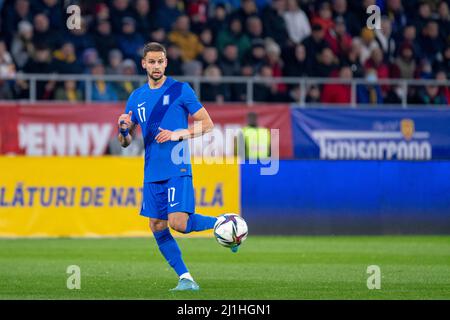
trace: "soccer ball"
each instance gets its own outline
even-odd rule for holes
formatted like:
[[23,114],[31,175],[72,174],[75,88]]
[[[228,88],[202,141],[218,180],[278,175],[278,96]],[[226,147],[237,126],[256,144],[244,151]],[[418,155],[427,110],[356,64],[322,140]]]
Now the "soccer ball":
[[214,235],[218,243],[223,246],[229,248],[234,247],[239,245],[247,238],[248,232],[248,228],[246,223],[244,219],[238,215],[233,213],[227,213],[219,217],[214,227]]

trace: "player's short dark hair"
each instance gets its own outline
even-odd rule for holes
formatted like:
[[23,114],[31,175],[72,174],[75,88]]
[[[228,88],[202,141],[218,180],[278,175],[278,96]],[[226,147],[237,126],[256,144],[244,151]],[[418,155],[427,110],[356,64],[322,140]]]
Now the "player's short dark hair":
[[143,53],[142,58],[146,58],[145,57],[148,52],[163,52],[166,57],[167,55],[166,49],[164,46],[157,42],[150,42],[146,44],[143,49]]

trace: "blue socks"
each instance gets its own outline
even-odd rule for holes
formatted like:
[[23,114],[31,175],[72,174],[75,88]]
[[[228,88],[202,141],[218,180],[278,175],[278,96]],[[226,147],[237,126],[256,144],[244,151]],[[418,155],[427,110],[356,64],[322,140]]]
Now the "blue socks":
[[176,272],[179,276],[183,274],[189,272],[182,258],[181,252],[179,248],[177,243],[171,234],[169,228],[166,229],[159,231],[153,233],[160,250],[162,254],[169,264]]
[[[160,251],[169,264],[176,272],[180,276],[183,274],[188,273],[188,270],[182,258],[181,251],[177,243],[171,234],[169,228],[159,231],[153,232],[156,241]],[[205,230],[212,229],[217,219],[216,217],[205,216],[198,214],[191,214],[188,219],[186,229],[184,233],[189,233],[193,231],[201,231]]]
[[218,219],[215,217],[205,216],[198,214],[191,214],[188,219],[186,229],[184,233],[189,233],[195,231],[201,231],[211,229],[213,228],[215,223]]

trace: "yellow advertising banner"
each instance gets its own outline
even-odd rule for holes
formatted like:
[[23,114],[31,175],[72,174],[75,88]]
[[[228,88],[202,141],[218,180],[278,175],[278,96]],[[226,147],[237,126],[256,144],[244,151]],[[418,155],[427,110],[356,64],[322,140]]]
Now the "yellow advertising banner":
[[[151,236],[148,218],[139,215],[141,204],[144,160],[140,157],[0,157],[0,237],[77,237],[92,236]],[[196,212],[204,215],[215,216],[228,212],[240,213],[240,181],[238,164],[196,164],[194,160],[192,166],[196,205]],[[195,232],[188,235],[182,235],[173,231],[178,236],[204,236],[211,235],[213,231]]]

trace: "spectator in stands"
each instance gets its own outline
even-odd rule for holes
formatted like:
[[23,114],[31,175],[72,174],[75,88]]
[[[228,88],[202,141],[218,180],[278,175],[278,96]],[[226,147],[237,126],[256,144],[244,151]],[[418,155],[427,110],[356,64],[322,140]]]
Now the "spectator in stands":
[[31,23],[25,20],[20,22],[18,27],[18,31],[15,35],[12,41],[11,48],[11,53],[13,57],[18,69],[22,69],[27,62],[34,53],[33,34],[33,27]]
[[247,35],[243,33],[242,28],[242,24],[238,17],[231,19],[229,24],[228,29],[222,31],[218,34],[216,47],[217,45],[219,52],[223,52],[224,47],[229,44],[232,43],[236,44],[238,48],[239,59],[241,60],[251,46],[251,43]]
[[232,43],[230,43],[225,46],[222,56],[220,58],[219,66],[223,75],[228,76],[238,76],[240,73],[240,63],[238,53],[238,49],[236,45]]
[[145,43],[144,38],[140,34],[136,32],[136,25],[135,20],[131,17],[124,17],[122,23],[122,33],[117,37],[117,41],[122,52],[125,58],[133,60],[136,64],[140,63],[141,59],[141,51]]
[[418,65],[418,66],[416,69],[416,73],[415,77],[419,79],[432,79],[433,77],[433,71],[431,63],[426,59],[422,59]]
[[351,35],[347,33],[346,28],[345,19],[341,16],[337,16],[334,21],[335,21],[334,27],[325,35],[325,39],[333,53],[340,59],[344,59],[349,53],[352,45],[352,40]]
[[396,45],[394,39],[392,35],[392,30],[391,21],[388,17],[384,16],[381,20],[381,29],[375,29],[375,41],[377,41],[378,45],[382,50],[384,55],[384,59],[387,64],[393,62],[396,49]]
[[[248,76],[261,75],[261,67],[270,64],[272,76],[338,76],[334,72],[329,73],[331,56],[324,48],[329,47],[337,58],[339,65],[349,65],[355,77],[363,77],[365,72],[363,67],[377,69],[378,78],[434,78],[438,72],[445,72],[448,78],[450,74],[450,17],[448,1],[442,0],[365,0],[361,1],[335,0],[314,1],[310,0],[245,0],[241,3],[237,0],[191,1],[163,0],[152,2],[148,0],[119,0],[101,1],[97,4],[83,3],[82,30],[68,30],[65,39],[58,29],[65,29],[63,0],[10,0],[4,2],[1,19],[1,35],[10,51],[18,69],[30,68],[34,44],[49,47],[54,58],[50,63],[61,73],[76,72],[70,41],[75,47],[75,56],[83,58],[90,73],[91,64],[99,58],[90,48],[98,50],[103,61],[107,61],[109,52],[118,47],[127,58],[132,53],[135,64],[140,64],[140,46],[133,48],[128,39],[116,38],[122,31],[122,20],[134,19],[134,31],[127,35],[142,34],[141,46],[147,41],[157,41],[169,46],[165,29],[176,41],[170,48],[169,74],[204,75],[200,61],[204,69],[212,65],[221,68],[221,75],[239,75],[243,71]],[[373,4],[380,5],[383,16],[381,30],[370,30],[365,27],[368,15],[364,9]],[[395,86],[382,86],[384,102],[397,101],[399,88]],[[241,86],[235,93],[231,85],[226,85],[224,100],[246,98]],[[27,83],[20,82],[11,87],[18,96],[27,97]],[[300,98],[298,86],[289,86],[290,100]],[[49,97],[56,86],[51,82],[47,86],[47,93],[39,92],[40,98]],[[412,93],[416,102],[426,89],[419,91],[410,86],[408,93]],[[277,42],[270,51],[264,42],[267,36]],[[214,45],[220,54],[220,60],[211,59]],[[377,63],[378,54],[376,48],[380,48],[384,57],[384,63]],[[277,85],[277,94],[271,94],[272,101],[276,100],[283,85]],[[111,32],[111,24],[117,23],[116,33]],[[190,28],[189,20],[202,29]],[[108,72],[118,72],[119,63],[113,69],[109,68]],[[27,21],[33,21],[33,30]],[[287,64],[281,70],[282,60]],[[177,26],[172,30],[172,24],[176,21]],[[237,50],[238,58],[232,57]],[[137,72],[144,73],[139,67]]]
[[13,5],[11,4],[5,8],[4,12],[5,12],[3,19],[0,19],[1,24],[6,43],[8,44],[12,41],[12,37],[18,30],[18,26],[21,21],[33,22],[33,17],[32,13],[30,9],[30,4],[29,0],[15,0]]
[[165,70],[166,75],[174,76],[175,75],[181,75],[183,74],[182,67],[181,51],[179,47],[174,44],[170,44],[166,47],[167,51],[167,57],[170,62],[167,66],[166,71]]
[[103,3],[99,3],[95,5],[95,19],[98,21],[105,21],[105,20],[109,22],[110,20],[110,9],[107,4]]
[[307,77],[311,71],[310,67],[306,63],[306,50],[303,44],[297,44],[291,51],[290,57],[288,61],[284,64],[283,72],[284,76],[291,77]]
[[155,13],[155,22],[156,28],[162,28],[166,33],[170,32],[176,20],[184,13],[179,9],[177,0],[164,0],[161,6],[158,7]]
[[[439,87],[440,93],[441,94],[445,97],[448,105],[450,105],[450,87],[446,85],[443,85]],[[448,78],[445,72],[443,71],[438,71],[436,74],[435,79],[440,82],[444,82],[448,80]]]
[[9,77],[14,76],[16,72],[14,63],[12,58],[10,54],[7,50],[5,42],[2,40],[0,40],[0,78],[3,77]]
[[404,42],[400,47],[399,52],[399,56],[395,60],[395,64],[398,68],[400,72],[400,78],[407,79],[413,79],[415,74],[416,64],[415,58],[413,50],[413,46],[408,42]]
[[408,43],[413,47],[413,51],[415,55],[416,61],[417,62],[421,59],[423,58],[422,49],[419,45],[416,37],[417,35],[416,28],[415,26],[411,24],[407,24],[403,30],[402,37],[402,42]]
[[210,0],[213,6],[217,6],[217,5],[221,4],[225,6],[228,12],[234,11],[234,10],[238,9],[241,5],[241,0]]
[[[114,88],[116,92],[119,101],[126,101],[130,95],[135,89],[139,87],[139,83],[135,81],[125,80],[127,81],[122,81],[114,82]],[[136,69],[136,65],[134,61],[130,59],[127,59],[122,62],[121,67],[121,74],[127,76],[132,76],[136,75],[137,71]]]
[[433,66],[433,70],[435,70],[435,72],[442,71],[443,71],[446,73],[447,77],[450,77],[450,41],[449,44],[448,44],[443,52],[443,54],[442,61],[436,61],[434,65]]
[[254,73],[259,73],[261,67],[265,64],[266,64],[266,54],[264,42],[261,40],[256,40],[252,45],[252,47],[247,53],[242,62],[246,65],[250,65],[252,68]]
[[242,25],[245,26],[247,25],[247,19],[252,16],[257,15],[258,13],[257,7],[254,0],[241,0],[241,7],[237,9],[230,14],[230,18],[232,19],[236,18],[239,19]]
[[337,75],[338,70],[338,61],[336,56],[335,56],[330,48],[324,48],[318,56],[318,63],[312,70],[312,77],[319,77],[323,78],[328,77],[333,77]]
[[[366,70],[369,69],[375,69],[377,72],[377,78],[380,79],[388,79],[390,76],[390,69],[388,64],[384,62],[384,58],[382,50],[378,47],[377,47],[372,50],[370,58],[367,60],[364,66]],[[384,97],[390,89],[390,85],[382,85],[382,90]]]
[[0,100],[10,100],[14,98],[14,95],[9,82],[3,79],[0,79]]
[[449,3],[445,1],[441,1],[438,8],[438,13],[439,17],[438,19],[439,29],[441,40],[444,43],[448,43],[450,40],[450,16]]
[[[318,85],[312,85],[308,88],[307,89],[307,93],[305,98],[305,102],[308,103],[320,103],[320,90]],[[299,101],[298,99],[297,101]]]
[[218,62],[218,53],[216,48],[211,46],[212,47],[205,47],[201,55],[200,59],[199,59],[202,64],[203,71],[206,68],[211,65],[216,65]]
[[116,37],[112,34],[111,29],[111,23],[107,20],[98,20],[97,23],[95,32],[93,36],[93,39],[95,43],[95,46],[98,52],[100,57],[103,61],[107,61],[108,59],[109,52],[118,46],[116,39]]
[[190,23],[188,15],[182,15],[177,18],[173,31],[170,32],[168,38],[171,42],[175,43],[181,50],[181,56],[183,61],[186,62],[194,60],[203,50],[203,46],[200,41],[197,35],[190,31]]
[[35,15],[33,19],[34,29],[33,40],[35,44],[44,45],[48,47],[53,50],[61,45],[62,40],[62,36],[59,31],[50,29],[49,18],[44,14],[40,13]]
[[361,65],[365,65],[366,62],[370,57],[374,49],[379,47],[378,43],[375,40],[375,36],[374,31],[366,27],[364,27],[361,32],[361,36],[362,44],[360,56],[361,58]]
[[366,75],[365,80],[369,83],[357,85],[357,102],[363,104],[370,104],[374,105],[383,103],[383,98],[380,85],[378,85],[377,80],[378,80],[377,71],[370,68],[366,70]]
[[365,72],[364,68],[361,63],[361,57],[362,43],[361,39],[357,37],[352,40],[350,51],[347,56],[342,59],[341,62],[342,65],[349,65],[353,73],[353,77],[355,78],[359,78],[363,77]]
[[341,17],[345,20],[346,28],[352,37],[357,36],[360,34],[360,27],[357,18],[351,10],[348,10],[348,5],[347,0],[334,0],[333,2],[333,6],[334,16],[337,17]]
[[205,27],[200,33],[199,37],[201,44],[205,47],[209,47],[214,46],[213,35],[212,30],[207,27]]
[[191,29],[194,33],[198,34],[206,28],[208,17],[208,9],[207,11],[208,0],[192,0],[187,2],[185,11],[190,18],[191,22]]
[[155,29],[150,32],[150,35],[147,41],[148,42],[157,42],[162,44],[166,46],[168,44],[166,31],[162,28],[161,27]]
[[61,4],[60,0],[42,0],[37,2],[33,11],[43,13],[49,18],[50,29],[55,30],[62,31],[66,25],[65,20],[65,13]]
[[56,89],[55,94],[55,100],[72,102],[73,103],[82,101],[83,98],[81,90],[77,88],[77,84],[75,80],[68,80],[64,81],[63,86]]
[[213,43],[216,43],[219,32],[226,29],[227,27],[227,12],[225,8],[224,4],[219,4],[214,7],[214,12],[212,18],[208,20],[208,27],[211,31],[212,33]]
[[[348,105],[351,101],[351,84],[340,84],[336,83],[334,84],[324,84],[322,92],[321,101],[322,103],[339,104],[346,104]],[[339,72],[339,78],[348,80],[352,79],[353,75],[351,68],[348,66],[342,66]]]
[[[252,66],[248,64],[244,64],[242,65],[241,66],[241,70],[240,75],[244,77],[252,77],[255,75]],[[246,101],[247,95],[248,94],[246,86],[238,85],[235,87],[237,91],[238,101]]]
[[[106,82],[100,78],[94,81],[92,87],[92,98],[91,96],[92,101],[117,101],[118,99],[116,92],[111,84]],[[103,76],[105,73],[105,68],[100,60],[97,60],[91,68],[91,74],[94,76]]]
[[133,11],[130,5],[130,1],[128,0],[112,0],[112,4],[110,12],[110,19],[113,33],[116,34],[121,34],[123,31],[123,19],[126,17],[132,17],[133,15]]
[[306,63],[311,66],[315,66],[317,63],[317,55],[322,52],[324,48],[328,47],[328,45],[324,39],[325,33],[321,25],[316,24],[312,26],[312,34],[308,37],[302,42],[306,50]]
[[82,59],[82,63],[85,69],[84,68],[84,73],[91,73],[91,69],[93,65],[97,63],[98,60],[100,60],[97,50],[94,48],[88,48],[83,52]]
[[264,31],[263,32],[267,37],[271,38],[283,48],[288,45],[289,37],[286,24],[284,17],[284,13],[286,9],[286,0],[273,0],[270,5],[268,5],[263,9],[262,14],[262,18]]
[[78,74],[83,72],[83,68],[78,62],[74,47],[71,42],[66,41],[60,48],[54,51],[53,55],[57,72],[65,74]]
[[440,60],[440,56],[444,49],[445,45],[439,36],[438,22],[434,21],[430,21],[426,23],[426,24],[419,39],[419,44],[423,51],[424,58],[428,59],[432,63]]
[[303,10],[299,6],[297,0],[287,0],[287,10],[283,13],[283,17],[286,24],[286,28],[290,39],[294,44],[300,43],[305,39],[311,35],[311,28],[310,23],[307,16]]
[[[29,85],[29,81],[26,81],[19,78],[16,79],[16,80],[11,86],[13,93],[14,98],[18,100],[26,99],[30,99]],[[24,72],[20,71],[16,74],[20,75]]]
[[[40,46],[36,45],[35,50],[35,54],[33,58],[27,62],[23,69],[24,73],[30,73],[49,74],[56,73],[56,67],[53,59],[52,58],[50,49],[44,45]],[[36,88],[36,98],[44,100],[51,99],[55,88],[55,81],[49,80],[51,81],[37,81]]]
[[[227,76],[239,76],[241,67],[240,62],[238,58],[238,49],[235,44],[229,43],[231,44],[226,45],[222,54],[219,61],[219,65],[218,65],[221,70],[222,75]],[[227,101],[239,101],[239,88],[240,84],[230,83],[232,84],[224,83],[224,89],[229,94],[225,97]]]
[[[274,78],[278,78],[283,76],[282,72],[284,64],[281,58],[281,50],[278,44],[272,39],[268,38],[265,42],[265,48],[267,55],[266,59],[268,64],[272,69],[272,74]],[[277,92],[281,95],[287,94],[287,88],[286,84],[282,83],[277,83]]]
[[136,22],[136,30],[141,36],[144,39],[149,35],[150,31],[155,28],[154,23],[155,19],[154,18],[153,11],[150,10],[150,5],[149,0],[137,0],[133,2],[133,16]]
[[426,1],[420,1],[418,11],[414,11],[419,13],[418,14],[411,17],[415,26],[417,30],[424,30],[427,23],[432,17],[432,12],[430,4]]
[[86,49],[91,48],[95,48],[95,43],[92,36],[88,31],[88,25],[86,20],[81,16],[80,23],[80,28],[75,28],[69,31],[67,36],[67,40],[73,43],[75,47],[75,51],[77,56],[81,56]]
[[312,18],[311,21],[312,24],[320,24],[325,32],[325,33],[329,32],[330,29],[334,27],[334,25],[331,5],[330,2],[326,1],[321,1],[323,2],[319,2],[318,7],[317,13],[314,13]]
[[257,78],[263,81],[255,83],[253,93],[253,100],[257,102],[272,102],[276,100],[275,97],[277,93],[277,85],[271,81],[273,78],[272,68],[268,65],[263,65],[259,70]]
[[407,20],[406,14],[402,4],[402,0],[386,0],[386,7],[385,14],[391,22],[391,28],[393,37],[396,38],[400,36],[402,29],[406,26]]
[[221,81],[222,74],[220,68],[216,65],[211,65],[207,66],[204,70],[203,75],[208,78],[208,82],[201,84],[201,101],[209,101],[219,103],[223,103],[225,99],[226,91],[225,85]]
[[437,85],[426,85],[425,87],[419,90],[416,99],[415,103],[417,104],[428,105],[447,105],[448,103],[446,96],[442,92]]
[[264,39],[263,28],[261,19],[257,16],[256,15],[248,18],[247,17],[246,24],[246,32],[251,42],[255,40],[262,40]]
[[123,61],[123,57],[122,52],[118,49],[114,49],[109,52],[108,59],[108,64],[106,67],[106,74],[112,75],[116,75],[121,73],[122,69],[121,68]]
[[182,65],[183,76],[184,75],[185,76],[194,77],[201,76],[203,71],[201,62],[196,60],[191,60],[193,61],[185,62]]

